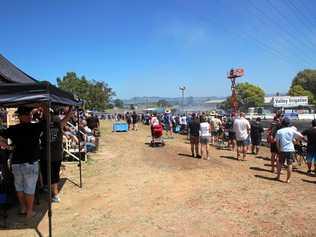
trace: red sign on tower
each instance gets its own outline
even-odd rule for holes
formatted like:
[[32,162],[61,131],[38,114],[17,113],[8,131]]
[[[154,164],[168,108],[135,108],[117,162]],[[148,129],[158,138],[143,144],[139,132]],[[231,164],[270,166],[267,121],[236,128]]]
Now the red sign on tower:
[[242,68],[239,68],[235,69],[231,69],[228,76],[228,79],[240,77],[244,75],[244,69]]

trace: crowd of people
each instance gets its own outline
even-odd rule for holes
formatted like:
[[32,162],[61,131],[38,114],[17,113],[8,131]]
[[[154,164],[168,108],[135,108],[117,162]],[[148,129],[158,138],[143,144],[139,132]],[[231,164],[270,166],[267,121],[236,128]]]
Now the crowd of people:
[[[175,132],[187,134],[191,145],[191,156],[200,159],[210,159],[209,144],[218,145],[223,143],[227,144],[227,148],[236,152],[237,160],[247,160],[247,153],[259,154],[264,132],[271,150],[271,172],[276,174],[276,179],[280,181],[281,167],[287,167],[287,176],[285,182],[289,183],[291,179],[292,167],[296,154],[296,146],[303,141],[307,143],[307,174],[316,173],[316,120],[312,120],[312,127],[300,133],[291,123],[290,119],[277,114],[267,130],[265,130],[259,117],[250,122],[242,112],[237,115],[226,117],[218,115],[211,115],[204,113],[192,113],[188,115],[183,114],[174,115],[170,111],[160,114],[138,114],[134,111],[117,116],[113,116],[109,119],[127,120],[129,130],[137,130],[137,123],[142,122],[153,127],[159,125],[165,130],[165,137],[172,139]],[[20,106],[15,113],[19,120],[18,124],[0,130],[0,149],[8,149],[12,150],[11,166],[14,177],[14,185],[20,205],[20,214],[30,218],[34,215],[33,206],[35,189],[38,184],[44,189],[47,185],[47,140],[46,121],[50,112],[51,121],[50,125],[51,135],[50,139],[51,161],[52,202],[60,202],[58,191],[58,184],[60,180],[60,173],[61,163],[64,158],[64,149],[66,145],[77,147],[79,152],[92,152],[97,149],[99,130],[99,120],[97,116],[78,111],[74,112],[71,108],[56,108],[52,110],[44,107],[33,108]]]
[[[316,173],[316,120],[313,120],[312,127],[300,133],[288,117],[282,117],[282,115],[277,113],[273,121],[267,129],[262,125],[260,117],[250,120],[245,117],[245,113],[234,114],[230,117],[226,117],[218,115],[209,115],[205,113],[192,113],[188,115],[174,115],[169,111],[161,114],[143,115],[144,123],[148,124],[152,127],[159,123],[165,129],[165,138],[173,138],[173,133],[177,131],[175,127],[179,128],[179,132],[187,133],[190,140],[192,157],[200,159],[210,159],[209,147],[208,144],[218,145],[227,143],[227,148],[233,151],[236,150],[237,160],[246,161],[248,153],[258,155],[263,141],[263,136],[266,137],[266,143],[270,146],[271,156],[271,172],[276,174],[276,179],[280,180],[281,167],[287,167],[287,176],[285,182],[289,183],[292,171],[292,165],[295,160],[297,153],[296,147],[302,147],[302,142],[307,143],[307,151],[306,158],[308,170],[307,174]],[[314,170],[312,170],[312,164],[314,164]]]
[[291,178],[292,170],[292,165],[295,161],[295,158],[297,154],[297,149],[295,149],[296,145],[300,148],[303,140],[307,143],[306,160],[308,169],[306,174],[311,175],[312,173],[312,163],[314,163],[314,172],[316,175],[316,120],[313,120],[310,128],[307,129],[302,132],[299,132],[296,127],[292,125],[290,120],[287,116],[282,118],[279,114],[278,116],[275,116],[274,120],[269,129],[268,134],[268,140],[270,144],[271,158],[271,172],[275,173],[275,167],[277,170],[277,175],[276,179],[279,181],[282,167],[286,162],[287,166],[287,177],[285,182],[289,183]]
[[92,115],[77,111],[73,111],[71,107],[49,109],[45,107],[39,107],[35,108],[20,106],[14,114],[18,117],[19,123],[0,130],[0,150],[8,149],[12,151],[12,156],[10,162],[12,171],[14,178],[14,184],[20,206],[20,210],[19,215],[23,215],[30,219],[36,214],[33,209],[34,196],[37,185],[46,192],[48,183],[47,178],[47,154],[49,154],[46,149],[47,139],[48,138],[46,122],[48,117],[50,117],[50,145],[52,202],[60,202],[58,186],[60,179],[60,171],[62,162],[65,154],[64,149],[66,143],[70,143],[73,147],[78,147],[78,153],[95,151],[97,146],[97,142],[99,123],[98,118]]

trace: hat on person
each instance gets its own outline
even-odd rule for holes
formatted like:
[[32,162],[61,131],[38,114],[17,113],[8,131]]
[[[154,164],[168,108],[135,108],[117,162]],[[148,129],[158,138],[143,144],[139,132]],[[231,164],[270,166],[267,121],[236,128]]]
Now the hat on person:
[[15,113],[15,114],[20,115],[29,115],[32,110],[34,109],[29,107],[23,106],[19,106]]
[[282,125],[285,126],[290,126],[291,122],[291,121],[288,117],[284,117],[282,121]]

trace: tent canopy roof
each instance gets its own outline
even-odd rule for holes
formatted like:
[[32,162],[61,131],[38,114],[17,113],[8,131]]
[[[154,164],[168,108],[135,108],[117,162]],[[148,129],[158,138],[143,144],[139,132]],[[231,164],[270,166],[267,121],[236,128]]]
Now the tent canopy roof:
[[4,83],[32,83],[34,84],[39,82],[18,68],[4,57],[4,56],[0,54],[0,85]]
[[25,104],[38,103],[42,103],[50,101],[52,103],[63,105],[67,105],[78,106],[82,104],[79,100],[75,98],[72,94],[59,89],[48,82],[41,82],[36,84],[32,83],[23,83],[25,84],[14,83],[0,84],[0,106],[7,107],[12,107]]
[[49,102],[62,105],[69,105],[78,106],[82,104],[79,100],[75,98],[73,94],[64,91],[52,85],[48,82],[41,82],[36,80],[22,71],[0,54],[0,106],[5,107],[11,107],[25,104],[36,103],[40,103]]

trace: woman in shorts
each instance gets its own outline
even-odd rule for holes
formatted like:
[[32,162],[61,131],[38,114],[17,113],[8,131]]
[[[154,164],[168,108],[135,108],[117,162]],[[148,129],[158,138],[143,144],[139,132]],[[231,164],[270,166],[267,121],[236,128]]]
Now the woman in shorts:
[[208,148],[210,133],[210,125],[207,121],[205,117],[206,116],[202,116],[201,118],[200,129],[200,135],[201,153],[201,157],[206,160],[209,159],[209,152]]

